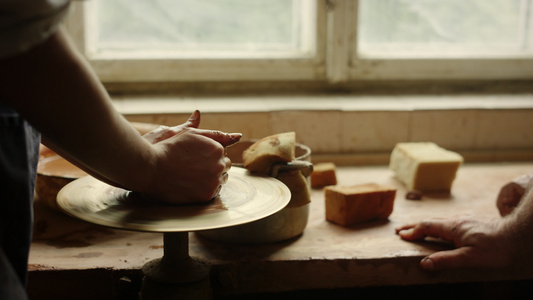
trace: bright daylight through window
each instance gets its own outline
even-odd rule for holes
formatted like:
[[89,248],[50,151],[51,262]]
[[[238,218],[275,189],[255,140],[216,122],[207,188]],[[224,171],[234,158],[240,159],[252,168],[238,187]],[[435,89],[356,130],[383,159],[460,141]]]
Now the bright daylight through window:
[[533,54],[532,39],[531,0],[377,0],[361,0],[359,9],[360,25],[358,48],[361,55],[376,56],[430,56],[434,57],[461,56],[520,56]]
[[228,56],[235,57],[294,55],[308,55],[313,46],[308,38],[312,16],[309,16],[309,0],[164,0],[97,0],[92,7],[94,33],[91,48],[97,55],[116,55],[146,57],[152,56],[181,57],[191,56],[196,57]]
[[208,81],[233,80],[248,81],[319,80],[337,82],[354,80],[461,79],[477,80],[492,79],[533,79],[533,0],[231,0],[93,0],[77,2],[70,23],[74,28],[80,46],[103,81],[127,82],[134,81]]

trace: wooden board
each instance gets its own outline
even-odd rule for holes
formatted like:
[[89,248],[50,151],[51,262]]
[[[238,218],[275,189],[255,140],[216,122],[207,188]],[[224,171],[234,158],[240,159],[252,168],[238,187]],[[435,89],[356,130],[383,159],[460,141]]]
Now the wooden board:
[[[499,217],[495,204],[495,200],[500,187],[516,177],[533,171],[533,162],[523,163],[468,164],[461,166],[450,195],[442,194],[425,195],[422,200],[406,200],[404,187],[393,178],[393,173],[384,166],[360,167],[341,167],[337,169],[338,185],[347,185],[371,182],[396,186],[398,189],[393,213],[388,220],[375,221],[349,228],[340,227],[325,220],[323,191],[313,189],[311,207],[308,225],[302,236],[285,242],[261,246],[227,245],[207,240],[190,233],[190,255],[211,265],[213,287],[217,293],[234,294],[253,292],[269,292],[317,288],[333,288],[367,286],[428,284],[442,282],[465,282],[533,278],[533,274],[506,273],[494,271],[453,271],[430,274],[419,270],[418,263],[421,258],[435,251],[448,248],[448,245],[432,242],[412,243],[401,240],[394,232],[395,227],[404,223],[431,217],[445,217],[460,214],[471,214],[486,217]],[[138,270],[149,260],[162,257],[162,234],[132,232],[109,229],[85,223],[39,205],[36,201],[35,236],[30,256],[30,271],[107,269],[111,271]]]

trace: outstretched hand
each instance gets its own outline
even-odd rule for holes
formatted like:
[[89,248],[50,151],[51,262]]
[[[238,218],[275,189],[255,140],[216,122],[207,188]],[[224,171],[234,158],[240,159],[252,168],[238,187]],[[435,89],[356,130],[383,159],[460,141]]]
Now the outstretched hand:
[[174,127],[160,127],[142,136],[156,148],[154,171],[151,175],[152,185],[150,191],[143,193],[160,201],[177,204],[206,202],[218,195],[222,186],[228,179],[227,173],[231,166],[231,161],[225,155],[225,147],[235,143],[242,137],[240,133],[226,133],[214,130],[206,130],[198,129],[200,121],[200,113],[196,110],[185,123]]
[[457,268],[500,268],[512,265],[515,255],[514,249],[517,245],[514,241],[513,236],[506,232],[505,223],[501,219],[479,220],[463,216],[448,219],[437,219],[404,225],[396,228],[396,233],[403,239],[410,241],[417,241],[422,240],[428,237],[438,238],[454,244],[456,248],[451,250],[441,251],[432,254],[424,258],[420,263],[421,268],[425,270],[432,271]]

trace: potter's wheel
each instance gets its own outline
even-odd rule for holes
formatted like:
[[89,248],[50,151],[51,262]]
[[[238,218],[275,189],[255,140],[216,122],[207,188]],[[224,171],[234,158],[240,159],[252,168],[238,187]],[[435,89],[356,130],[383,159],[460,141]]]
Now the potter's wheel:
[[268,216],[280,210],[287,205],[290,199],[290,191],[284,184],[274,178],[251,175],[245,169],[233,167],[229,172],[229,180],[223,187],[218,197],[207,204],[189,205],[171,205],[152,203],[147,203],[138,198],[134,193],[108,185],[91,177],[83,177],[68,184],[58,193],[57,200],[60,208],[70,215],[89,222],[109,227],[121,229],[152,232],[185,232],[219,228],[248,223]]
[[189,256],[188,249],[188,232],[221,228],[248,223],[264,218],[277,212],[287,205],[291,197],[290,190],[281,182],[273,178],[252,175],[243,168],[234,167],[230,169],[228,182],[224,185],[218,197],[206,204],[192,205],[169,205],[153,203],[147,203],[131,192],[110,186],[91,177],[84,177],[67,184],[57,195],[58,206],[69,215],[99,225],[120,229],[163,233],[164,253],[162,258],[153,260],[145,264],[142,269],[144,276],[140,295],[142,300],[163,299],[211,299],[211,290],[209,280],[209,267]]

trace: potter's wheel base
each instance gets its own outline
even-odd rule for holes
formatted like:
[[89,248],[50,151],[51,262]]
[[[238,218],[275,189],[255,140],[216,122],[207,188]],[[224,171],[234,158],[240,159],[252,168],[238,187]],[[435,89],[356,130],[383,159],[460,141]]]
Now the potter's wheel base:
[[189,257],[188,258],[173,262],[165,261],[165,257],[153,260],[147,263],[142,267],[142,271],[145,276],[153,280],[165,283],[170,283],[183,284],[202,280],[209,276],[209,268],[205,265]]
[[141,292],[141,300],[170,299],[211,299],[211,292],[209,278],[209,268],[200,262],[193,259],[189,256],[188,241],[188,232],[175,232],[173,233],[164,233],[163,237],[164,247],[164,253],[162,258],[152,260],[145,264],[142,269],[144,275]]
[[212,299],[212,293],[209,280],[209,277],[203,280],[185,284],[167,283],[158,282],[146,277],[143,278],[140,300],[165,299]]

